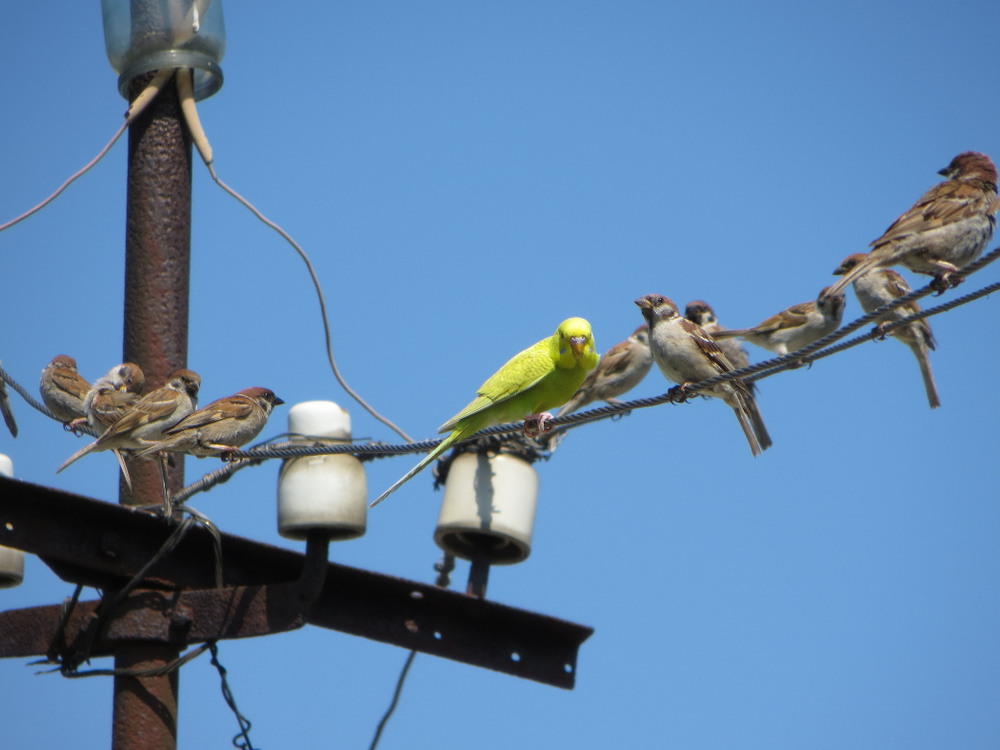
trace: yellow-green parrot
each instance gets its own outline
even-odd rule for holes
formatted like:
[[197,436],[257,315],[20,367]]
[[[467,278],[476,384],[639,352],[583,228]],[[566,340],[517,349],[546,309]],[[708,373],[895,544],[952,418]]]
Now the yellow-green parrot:
[[414,467],[371,503],[372,508],[440,456],[454,444],[488,427],[528,418],[539,418],[541,423],[552,416],[544,412],[566,403],[577,391],[590,371],[597,366],[599,359],[590,323],[583,318],[573,317],[562,322],[555,333],[514,356],[479,388],[475,399],[461,411],[439,428],[440,433],[451,431],[449,435]]

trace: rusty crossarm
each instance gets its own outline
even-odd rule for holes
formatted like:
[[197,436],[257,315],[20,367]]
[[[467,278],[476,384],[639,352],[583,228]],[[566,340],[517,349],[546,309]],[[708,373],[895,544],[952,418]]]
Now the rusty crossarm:
[[[303,597],[299,580],[306,562],[303,554],[223,533],[223,589],[213,589],[213,549],[206,531],[197,529],[151,571],[142,590],[135,592],[109,621],[102,638],[95,642],[93,654],[109,653],[116,641],[146,640],[182,644],[214,639],[248,637],[291,630],[308,623],[566,688],[574,686],[578,648],[592,634],[592,628],[416,582],[328,562],[323,588],[311,606]],[[156,515],[46,487],[0,477],[0,544],[38,554],[63,580],[108,589],[119,588],[155,555],[174,527]],[[61,606],[53,605],[0,612],[0,658],[45,655],[61,615]],[[71,645],[91,618],[97,602],[81,602],[66,627],[65,642]]]

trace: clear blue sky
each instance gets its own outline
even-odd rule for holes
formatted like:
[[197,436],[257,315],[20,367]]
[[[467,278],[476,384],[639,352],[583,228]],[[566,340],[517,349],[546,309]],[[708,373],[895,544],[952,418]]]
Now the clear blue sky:
[[[224,88],[200,107],[221,175],[310,250],[328,295],[335,349],[347,378],[375,405],[417,438],[428,438],[504,360],[574,314],[590,318],[603,351],[641,322],[632,299],[649,292],[713,302],[723,323],[743,327],[817,294],[844,255],[862,250],[939,178],[935,172],[964,149],[1000,156],[995,0],[790,3],[786,2],[228,3]],[[716,400],[651,409],[575,431],[540,472],[542,484],[533,555],[522,565],[494,570],[490,598],[596,627],[580,654],[577,688],[570,692],[420,655],[382,748],[509,747],[845,748],[996,748],[1000,742],[1000,514],[996,485],[996,298],[933,319],[940,349],[932,356],[944,407],[929,411],[913,356],[898,342],[872,344],[761,383],[760,405],[776,445],[753,460],[731,412]],[[351,404],[326,367],[317,308],[303,265],[286,245],[219,190],[196,163],[189,365],[203,375],[202,403],[255,384],[270,387],[289,403],[326,397],[352,408],[356,436],[395,441],[394,434]],[[6,369],[31,387],[54,354],[71,353],[92,379],[121,359],[125,142],[43,213],[1,235],[0,356]],[[116,129],[125,106],[104,53],[99,4],[40,0],[6,7],[0,42],[6,70],[0,144],[0,222],[33,205],[91,157]],[[296,633],[221,644],[221,656],[257,747],[366,748],[407,652],[321,629]],[[109,746],[112,681],[38,676],[21,660],[0,661],[4,745],[14,748]],[[371,513],[367,537],[332,547],[333,560],[428,582],[439,553],[431,539],[440,499],[425,474]],[[81,443],[14,397],[22,436],[0,435],[19,478],[116,501],[115,459],[105,453],[53,473]],[[277,464],[250,469],[192,504],[228,531],[294,549],[274,529]],[[226,747],[237,728],[204,656],[181,675],[180,747]],[[32,558],[22,588],[0,592],[0,609],[59,602],[72,590]],[[414,459],[406,457],[367,463],[371,491],[386,488]],[[659,395],[667,383],[654,371],[635,395]],[[266,435],[284,431],[288,407],[278,410]],[[218,463],[189,460],[189,481]],[[997,278],[993,267],[968,282],[969,291]]]

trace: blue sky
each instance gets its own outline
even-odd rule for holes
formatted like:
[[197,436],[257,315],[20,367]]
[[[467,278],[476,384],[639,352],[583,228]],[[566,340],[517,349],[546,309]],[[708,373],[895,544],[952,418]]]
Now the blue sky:
[[[865,249],[965,149],[1000,156],[995,75],[996,2],[937,3],[357,3],[228,3],[224,88],[199,106],[221,176],[292,233],[312,255],[328,296],[335,351],[351,384],[414,437],[427,439],[503,361],[575,314],[590,319],[603,352],[642,322],[632,299],[650,292],[711,301],[724,324],[744,327],[816,294],[845,255]],[[913,356],[897,342],[871,344],[761,383],[760,404],[775,446],[754,460],[730,411],[717,401],[660,407],[575,430],[541,472],[541,493],[533,553],[524,564],[493,570],[489,598],[593,626],[597,633],[581,648],[576,689],[568,692],[421,655],[380,747],[432,748],[475,741],[478,747],[994,748],[1000,739],[999,509],[994,472],[999,398],[983,377],[999,365],[990,337],[997,300],[988,298],[932,320],[939,346],[932,358],[944,407],[929,411]],[[303,265],[285,244],[215,186],[196,163],[189,365],[203,376],[202,403],[255,384],[271,388],[288,403],[327,397],[352,409],[355,436],[396,442],[393,433],[349,402],[326,366],[317,307]],[[0,236],[5,271],[0,277],[2,366],[31,388],[54,354],[72,354],[92,379],[121,359],[125,142],[48,209]],[[115,131],[125,106],[104,53],[99,4],[40,1],[8,7],[0,33],[6,116],[0,120],[0,222],[32,206],[92,156]],[[221,657],[256,747],[366,747],[392,691],[405,651],[311,627],[292,634],[221,644]],[[10,747],[109,746],[111,681],[38,676],[21,660],[0,661],[3,733]],[[371,512],[365,538],[332,546],[331,560],[429,582],[439,553],[432,540],[440,499],[425,474]],[[105,453],[53,472],[81,443],[14,397],[22,435],[0,439],[20,478],[116,501],[115,461]],[[277,464],[251,469],[191,503],[229,532],[292,548],[274,529]],[[226,746],[237,729],[206,657],[181,672],[180,747]],[[24,586],[0,593],[3,609],[62,601],[72,589],[31,558]],[[371,492],[384,489],[414,461],[406,457],[366,463]],[[668,384],[654,371],[634,395],[659,395]],[[966,283],[968,292],[997,278],[992,267]],[[189,459],[189,481],[218,465]],[[285,431],[285,406],[265,434]]]

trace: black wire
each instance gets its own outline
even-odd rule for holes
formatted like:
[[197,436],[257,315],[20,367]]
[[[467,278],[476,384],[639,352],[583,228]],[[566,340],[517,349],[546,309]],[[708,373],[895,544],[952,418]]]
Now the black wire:
[[232,739],[232,744],[241,750],[254,750],[249,734],[252,723],[239,709],[227,679],[227,671],[218,659],[218,649],[216,641],[211,641],[206,644],[212,653],[211,664],[216,667],[220,677],[221,689],[225,701],[237,719],[240,730]]
[[[687,394],[694,394],[736,378],[754,381],[788,370],[800,367],[803,362],[819,358],[814,354],[893,310],[937,291],[933,284],[913,291],[847,324],[807,346],[786,355],[769,359],[687,386],[685,390]],[[330,445],[318,443],[307,445],[289,443],[269,445],[231,453],[232,458],[264,459],[269,458],[293,458],[319,455],[350,454],[359,457],[365,456],[380,457],[429,451],[438,445],[444,438],[400,444]],[[610,417],[639,408],[646,408],[673,401],[675,397],[669,392],[659,396],[600,406],[590,410],[556,417],[549,422],[553,427],[567,427]],[[998,285],[994,284],[946,304],[907,316],[892,324],[892,329],[916,320],[944,312],[995,291]],[[490,435],[518,432],[522,429],[522,422],[500,424],[486,428],[466,440],[471,441]],[[1000,255],[1000,247],[980,260],[989,263]],[[853,345],[862,343],[871,337],[860,337]]]
[[416,650],[410,651],[399,676],[390,705],[379,723],[372,741],[370,745],[370,750],[375,750],[379,742],[384,729],[395,710],[398,704],[406,678],[417,654]]
[[[259,464],[266,459],[286,459],[320,455],[348,454],[360,458],[377,458],[430,451],[445,438],[399,444],[333,444],[318,440],[311,444],[296,442],[265,444],[228,454],[234,461],[204,476],[174,495],[174,500],[179,504],[194,494],[205,491],[227,480],[238,470]],[[752,382],[789,370],[871,340],[870,336],[860,336],[834,347],[834,343],[899,307],[940,291],[935,281],[926,286],[915,290],[857,319],[807,346],[786,355],[766,360],[687,386],[684,393],[692,395],[736,378]],[[624,416],[635,409],[646,408],[676,401],[675,390],[661,395],[601,406],[585,411],[554,417],[549,423],[552,427],[567,430],[589,422]],[[887,333],[916,320],[936,315],[975,300],[1000,289],[1000,283],[995,283],[939,306],[917,312],[885,326],[881,329]],[[462,442],[470,442],[486,436],[513,433],[523,430],[521,422],[496,425],[482,430]],[[49,410],[30,396],[1,366],[0,378],[22,396],[29,404],[51,417]],[[999,246],[962,270],[961,278],[966,278],[1000,257]]]

